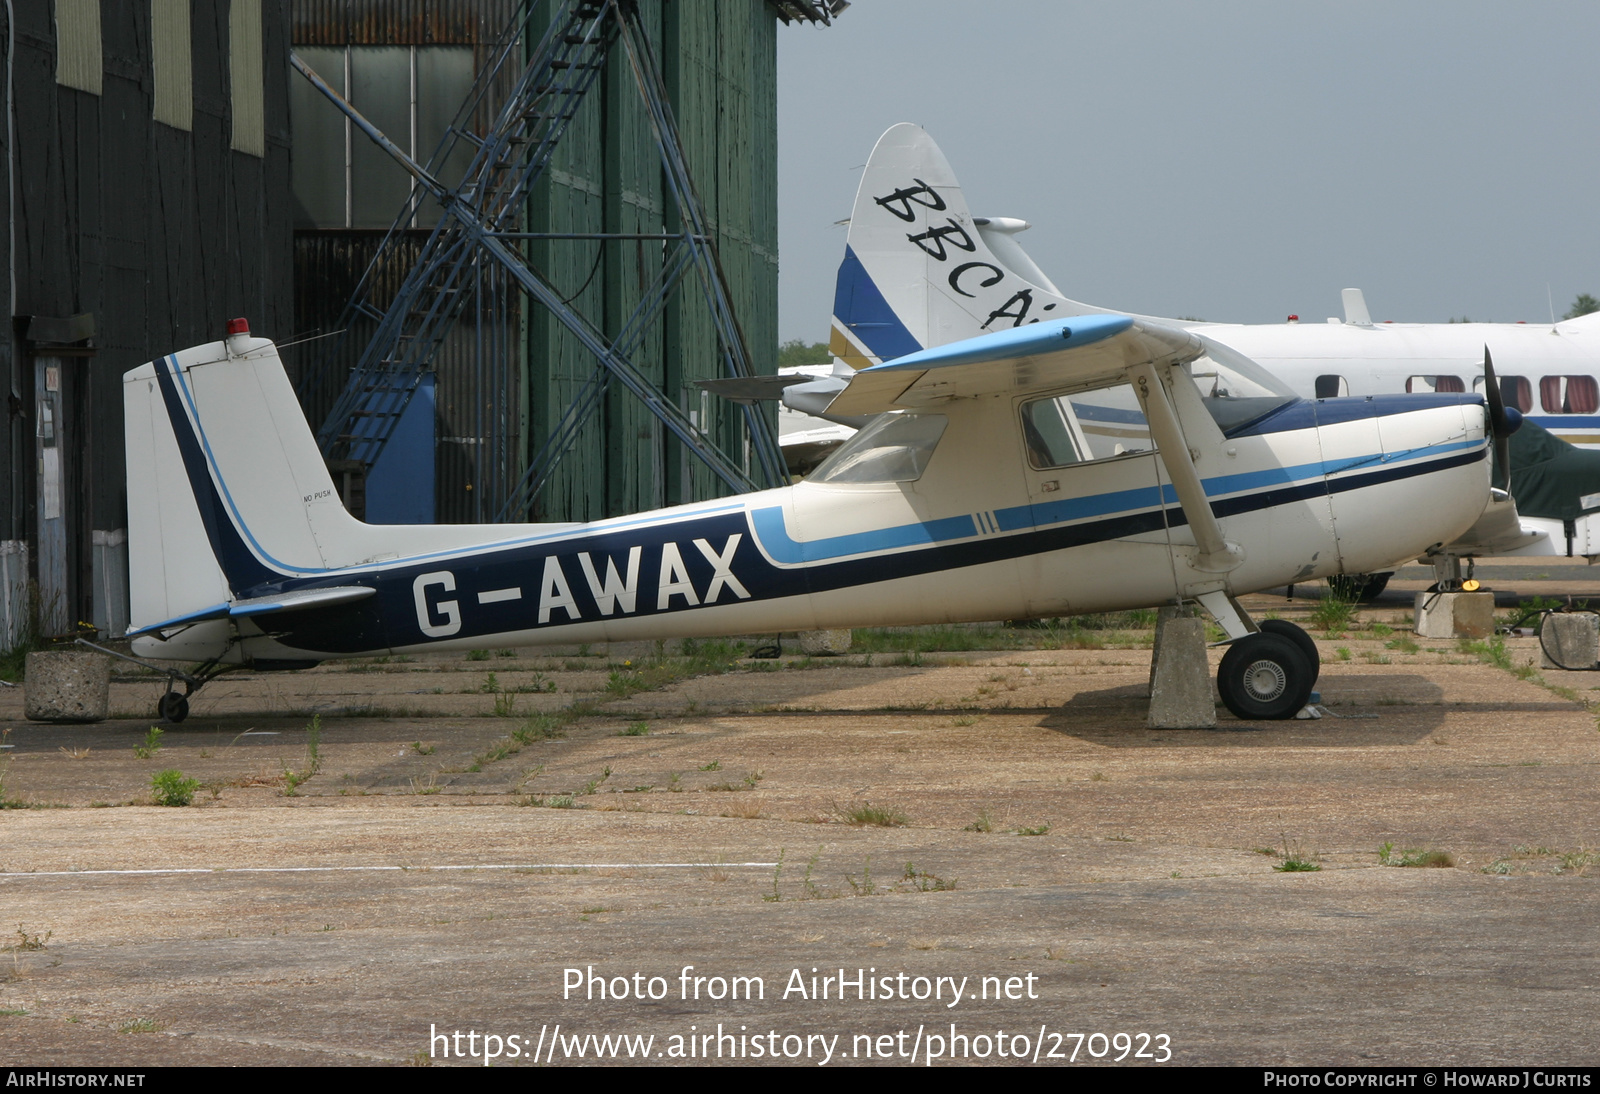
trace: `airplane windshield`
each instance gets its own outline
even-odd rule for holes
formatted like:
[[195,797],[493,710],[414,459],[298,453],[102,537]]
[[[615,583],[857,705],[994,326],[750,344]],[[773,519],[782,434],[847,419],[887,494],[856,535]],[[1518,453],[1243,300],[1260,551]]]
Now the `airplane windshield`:
[[871,483],[915,481],[920,478],[948,422],[946,415],[903,412],[884,413],[866,425],[823,462],[807,479],[814,483]]
[[1204,404],[1219,427],[1225,432],[1261,418],[1287,404],[1296,401],[1297,397],[1284,383],[1257,363],[1237,351],[1202,337],[1207,352],[1185,366],[1200,390]]

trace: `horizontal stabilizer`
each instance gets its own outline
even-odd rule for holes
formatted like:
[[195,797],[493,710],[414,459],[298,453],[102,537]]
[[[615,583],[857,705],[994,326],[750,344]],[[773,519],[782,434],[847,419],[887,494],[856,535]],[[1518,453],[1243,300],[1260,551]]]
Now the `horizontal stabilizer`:
[[293,591],[275,595],[237,600],[230,603],[223,603],[127,632],[129,638],[155,633],[212,619],[239,618],[280,611],[287,612],[327,607],[361,600],[374,595],[376,589],[366,586],[344,586]]
[[786,387],[809,382],[813,377],[805,375],[772,375],[763,376],[720,378],[694,381],[695,385],[715,395],[733,402],[743,404],[752,404],[764,401],[778,401]]
[[1005,393],[1018,394],[1100,382],[1115,383],[1126,369],[1145,363],[1163,365],[1191,360],[1205,351],[1201,339],[1185,331],[1132,320],[1129,316],[1103,314],[1040,322],[923,350],[859,371],[828,408],[829,416],[879,413],[898,407],[925,406],[943,399]]

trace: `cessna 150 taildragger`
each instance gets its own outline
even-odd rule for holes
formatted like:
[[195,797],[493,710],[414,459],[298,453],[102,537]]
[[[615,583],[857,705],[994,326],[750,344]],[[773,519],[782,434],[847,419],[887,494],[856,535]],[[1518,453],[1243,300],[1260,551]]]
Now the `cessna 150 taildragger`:
[[[1548,428],[1521,430],[1502,465],[1514,467],[1511,492],[1496,491],[1482,521],[1435,560],[1478,555],[1566,553],[1600,557],[1600,450],[1588,446],[1600,440],[1600,313],[1540,327],[1520,324],[1372,324],[1359,290],[1345,290],[1346,319],[1322,324],[1215,324],[1135,316],[1136,320],[1186,328],[1244,354],[1308,398],[1407,392],[1483,390],[1488,349],[1502,364],[1500,383],[1511,409]],[[973,217],[952,168],[930,136],[918,126],[903,122],[884,132],[867,162],[851,217],[845,257],[838,273],[830,347],[836,359],[833,375],[705,383],[731,397],[780,398],[790,409],[827,414],[827,403],[857,368],[952,340],[1066,316],[1107,313],[1104,309],[1066,298],[1016,242],[1026,220]],[[1346,587],[1375,593],[1387,575],[1346,574]],[[836,426],[832,435],[817,427],[811,449],[849,434]]]
[[[791,486],[583,524],[378,527],[355,520],[342,506],[271,341],[251,337],[241,320],[227,339],[164,357],[125,375],[133,650],[147,657],[204,662],[186,682],[190,691],[230,665],[300,668],[325,659],[434,650],[1057,616],[1198,600],[1231,638],[1218,678],[1224,700],[1241,717],[1289,718],[1305,704],[1316,675],[1315,650],[1302,630],[1272,621],[1262,633],[1234,601],[1237,594],[1418,554],[1473,525],[1488,498],[1488,442],[1506,427],[1478,395],[1461,393],[1305,402],[1249,361],[1198,334],[1112,314],[1040,322],[903,356],[857,372],[832,402],[835,413],[871,421],[806,480]],[[161,712],[175,721],[188,711],[185,696],[169,689]]]

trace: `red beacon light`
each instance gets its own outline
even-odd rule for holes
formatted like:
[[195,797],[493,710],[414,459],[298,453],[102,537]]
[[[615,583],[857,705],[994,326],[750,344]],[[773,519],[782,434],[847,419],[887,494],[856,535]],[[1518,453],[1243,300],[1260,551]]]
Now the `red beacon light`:
[[1296,314],[1289,314],[1286,321],[1289,323],[1299,323],[1299,316]]
[[248,336],[250,332],[249,322],[247,318],[241,317],[228,320],[226,324],[226,332],[228,336],[232,336],[239,335]]

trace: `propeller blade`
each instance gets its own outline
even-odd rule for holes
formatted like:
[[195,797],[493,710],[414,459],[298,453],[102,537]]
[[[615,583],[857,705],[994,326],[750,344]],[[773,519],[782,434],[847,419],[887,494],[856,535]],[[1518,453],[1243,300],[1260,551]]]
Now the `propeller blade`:
[[1494,444],[1493,455],[1497,465],[1504,475],[1505,487],[1509,496],[1511,489],[1510,446],[1510,436],[1516,427],[1509,422],[1498,381],[1495,374],[1489,347],[1484,346],[1484,389],[1489,415],[1489,422]]
[[1489,412],[1490,425],[1496,438],[1509,435],[1504,404],[1489,349],[1485,344],[1484,351],[1485,394]]

